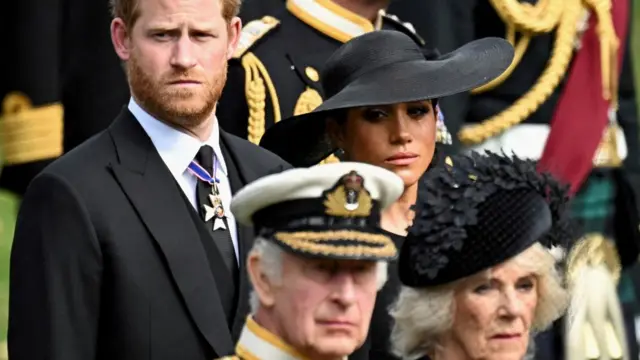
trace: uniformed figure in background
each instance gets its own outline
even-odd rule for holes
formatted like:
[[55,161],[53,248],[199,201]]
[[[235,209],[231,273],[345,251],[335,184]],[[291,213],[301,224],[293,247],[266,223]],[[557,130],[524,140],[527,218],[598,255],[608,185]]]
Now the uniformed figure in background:
[[[620,268],[634,264],[638,256],[639,242],[637,201],[640,188],[640,148],[635,93],[628,48],[629,0],[468,0],[460,1],[432,0],[430,9],[440,21],[429,25],[436,33],[435,44],[442,53],[475,39],[490,36],[504,36],[515,46],[516,54],[513,64],[502,77],[457,99],[452,108],[443,105],[449,130],[457,130],[457,143],[466,149],[514,152],[521,157],[538,159],[540,169],[549,171],[563,181],[569,183],[576,196],[573,202],[573,214],[582,224],[589,245],[577,249],[582,255],[568,254],[573,268],[570,278],[574,283],[574,294],[582,293],[584,301],[572,303],[573,309],[583,313],[578,318],[583,324],[580,334],[564,334],[564,340],[540,337],[537,347],[538,359],[566,359],[620,358],[626,354],[637,359],[632,313],[625,313],[627,344],[619,302],[625,307],[626,298],[618,299],[614,290],[607,292],[603,286],[590,286],[586,278],[599,277],[598,283],[615,290],[619,278],[621,294],[634,294],[633,290],[622,291],[629,283]],[[557,327],[556,335],[564,333],[561,325]]]
[[0,99],[2,106],[0,113],[0,141],[4,165],[0,178],[0,186],[21,195],[32,178],[52,160],[108,126],[129,98],[129,91],[122,68],[112,49],[108,28],[110,21],[108,0],[55,0],[51,1],[35,0],[3,2],[4,24],[5,29],[2,49],[4,64],[0,77]]
[[356,36],[379,29],[394,29],[407,33],[424,48],[428,56],[432,53],[421,38],[414,33],[413,26],[383,12],[390,0],[371,1],[367,3],[354,0],[287,0],[280,12],[269,15],[245,24],[238,49],[229,64],[229,76],[217,113],[221,125],[225,130],[238,136],[247,138],[257,144],[267,127],[284,118],[309,112],[322,103],[323,97],[319,80],[319,72],[327,58],[343,43]]
[[244,25],[251,21],[261,18],[266,15],[274,13],[284,6],[286,0],[243,0],[240,11],[239,15]]
[[362,163],[345,162],[290,170],[260,179],[248,185],[234,196],[230,209],[238,221],[245,225],[253,225],[258,236],[247,258],[247,269],[253,290],[250,300],[251,310],[236,346],[235,355],[223,359],[269,360],[338,359],[370,359],[351,355],[366,340],[377,292],[386,283],[388,262],[397,256],[397,249],[391,238],[380,229],[380,212],[396,201],[403,191],[401,178],[386,169]]

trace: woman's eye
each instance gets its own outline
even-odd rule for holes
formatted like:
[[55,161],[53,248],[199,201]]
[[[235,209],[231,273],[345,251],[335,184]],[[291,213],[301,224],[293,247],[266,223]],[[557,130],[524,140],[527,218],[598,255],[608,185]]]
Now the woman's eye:
[[379,109],[366,109],[363,113],[363,118],[364,116],[365,120],[372,121],[378,120],[383,118],[387,115],[386,114],[385,112]]
[[424,106],[415,106],[417,107],[412,107],[407,110],[408,115],[414,117],[421,117],[425,115],[429,112],[429,108],[428,108]]
[[491,290],[491,288],[490,284],[484,284],[477,286],[473,291],[474,293],[479,294],[483,294]]
[[525,281],[523,281],[518,284],[517,287],[519,290],[524,291],[529,291],[533,289],[534,288],[534,284],[533,281],[529,280]]

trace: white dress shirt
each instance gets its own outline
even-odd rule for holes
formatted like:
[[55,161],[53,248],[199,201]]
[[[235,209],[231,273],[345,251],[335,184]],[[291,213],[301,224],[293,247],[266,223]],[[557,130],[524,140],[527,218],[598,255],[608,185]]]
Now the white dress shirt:
[[190,163],[196,156],[201,146],[208,145],[213,148],[216,167],[216,177],[220,180],[219,187],[220,194],[232,239],[237,262],[238,256],[238,249],[237,228],[234,216],[230,210],[230,206],[232,194],[226,165],[219,142],[219,128],[217,118],[213,123],[213,129],[208,139],[204,142],[192,136],[178,130],[156,119],[143,109],[131,97],[128,108],[143,128],[151,140],[163,161],[183,191],[193,207],[197,210],[196,188],[198,179],[192,173],[187,170]]

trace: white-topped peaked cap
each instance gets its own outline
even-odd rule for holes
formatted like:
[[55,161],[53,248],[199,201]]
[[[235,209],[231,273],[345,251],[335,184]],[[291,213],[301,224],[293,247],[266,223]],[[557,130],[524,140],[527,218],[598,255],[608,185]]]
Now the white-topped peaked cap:
[[391,240],[381,232],[379,226],[380,212],[396,201],[405,189],[402,179],[394,173],[383,168],[363,163],[349,162],[316,165],[309,168],[298,168],[267,176],[247,185],[234,196],[231,203],[231,210],[239,223],[246,225],[254,225],[260,236],[273,240],[290,250],[310,255],[343,258],[370,259],[393,258],[396,254],[396,249]]
[[308,198],[321,198],[323,193],[335,185],[341,177],[354,170],[364,178],[364,186],[373,199],[380,201],[382,211],[397,200],[404,190],[404,185],[402,179],[392,172],[383,168],[365,163],[351,162],[334,163],[317,165],[309,168],[299,168],[287,170],[283,172],[263,177],[247,185],[236,193],[231,202],[231,210],[239,223],[246,225],[253,225],[251,217],[257,211],[271,205],[289,200]]

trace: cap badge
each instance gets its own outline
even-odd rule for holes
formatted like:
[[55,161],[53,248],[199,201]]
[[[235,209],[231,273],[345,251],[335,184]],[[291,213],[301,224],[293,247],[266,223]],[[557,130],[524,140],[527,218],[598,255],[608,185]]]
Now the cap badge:
[[372,200],[370,195],[364,187],[364,178],[355,171],[352,171],[342,177],[334,187],[325,193],[325,213],[330,216],[349,217],[365,217],[370,215],[372,207]]

